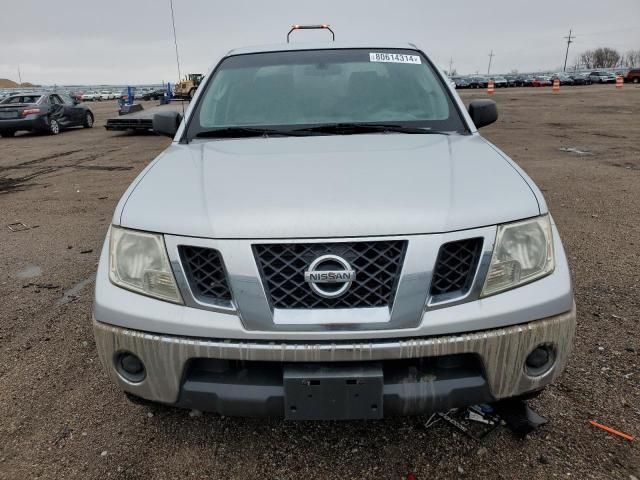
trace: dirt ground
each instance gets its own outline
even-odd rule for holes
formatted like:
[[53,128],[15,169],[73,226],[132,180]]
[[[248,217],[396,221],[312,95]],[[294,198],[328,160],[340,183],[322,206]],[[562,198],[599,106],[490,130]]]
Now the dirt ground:
[[[0,140],[0,479],[116,478],[120,479],[225,478],[249,479],[268,478],[402,479],[411,471],[420,479],[451,478],[606,478],[632,480],[640,477],[640,450],[637,439],[630,443],[588,425],[592,419],[638,437],[640,429],[640,88],[627,85],[619,92],[612,86],[565,87],[555,96],[550,89],[520,88],[498,90],[495,95],[501,119],[482,133],[513,157],[542,188],[561,233],[572,269],[578,313],[577,339],[571,361],[560,380],[531,404],[551,422],[522,441],[503,428],[479,443],[466,438],[440,423],[426,430],[426,417],[388,419],[376,422],[286,423],[280,420],[223,418],[213,415],[191,416],[188,411],[132,405],[106,377],[97,357],[91,329],[92,278],[106,229],[118,198],[138,172],[170,143],[165,137],[106,132],[101,126],[115,110],[115,102],[95,103],[96,128],[66,132],[58,136],[24,135]],[[6,225],[23,221],[29,229],[12,233]],[[465,91],[464,100],[487,95],[482,91]],[[561,148],[574,148],[585,153],[565,152]]]

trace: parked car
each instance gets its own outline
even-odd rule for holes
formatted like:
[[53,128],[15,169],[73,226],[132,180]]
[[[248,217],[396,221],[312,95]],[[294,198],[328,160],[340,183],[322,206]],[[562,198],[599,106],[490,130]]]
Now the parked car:
[[593,83],[592,82],[588,74],[580,73],[575,73],[570,75],[574,83],[574,85],[590,85]]
[[176,110],[154,115],[154,130],[175,140],[130,186],[114,213],[101,254],[96,278],[93,324],[98,354],[111,379],[133,399],[215,412],[224,415],[281,416],[294,420],[379,418],[396,414],[419,414],[534,394],[556,379],[566,364],[575,332],[575,310],[568,265],[558,232],[540,190],[523,171],[476,130],[497,120],[497,105],[489,99],[472,101],[463,115],[461,98],[447,85],[447,78],[422,51],[411,44],[364,49],[361,44],[290,44],[234,50],[219,60],[199,89],[184,119]]
[[615,75],[608,72],[598,71],[593,71],[589,73],[589,77],[592,83],[598,83],[602,84],[607,83],[615,83],[616,79]]
[[562,73],[557,73],[553,74],[550,78],[552,82],[557,79],[562,86],[566,85],[568,86],[576,84],[571,76],[561,72]]
[[634,83],[636,84],[640,82],[640,69],[629,69],[624,76],[624,81],[627,82]]
[[83,93],[81,99],[83,101],[98,101],[102,100],[100,93],[96,91],[89,91]]
[[0,137],[13,137],[17,131],[25,131],[44,132],[56,135],[66,128],[77,126],[82,126],[86,128],[92,128],[94,121],[94,116],[92,112],[86,105],[78,104],[69,95],[42,92],[38,93],[13,95],[0,101]]
[[518,84],[519,75],[508,74],[510,75],[505,75],[504,77],[507,82],[507,86],[509,87],[513,87],[522,86]]
[[453,77],[452,81],[453,80],[457,89],[463,89],[470,88],[470,84],[467,78],[463,77]]
[[468,76],[469,86],[471,88],[487,88],[488,82],[486,78],[481,76],[470,76],[469,78]]
[[494,76],[496,77],[491,77],[491,80],[493,80],[495,88],[503,88],[508,87],[508,82],[505,77],[499,76]]
[[552,86],[552,82],[550,77],[546,76],[537,76],[532,79],[531,84],[535,87],[539,87]]
[[147,101],[152,100],[157,100],[163,97],[164,97],[165,93],[166,93],[166,89],[162,88],[158,89],[152,89],[147,91],[143,93],[142,98]]
[[529,87],[533,86],[533,82],[535,78],[535,76],[531,75],[526,75],[519,77],[520,85],[521,86]]
[[70,91],[68,95],[74,100],[79,103],[82,102],[82,98],[83,92],[79,91]]
[[100,99],[103,100],[110,100],[115,99],[117,98],[117,94],[111,91],[107,90],[104,90],[100,92]]

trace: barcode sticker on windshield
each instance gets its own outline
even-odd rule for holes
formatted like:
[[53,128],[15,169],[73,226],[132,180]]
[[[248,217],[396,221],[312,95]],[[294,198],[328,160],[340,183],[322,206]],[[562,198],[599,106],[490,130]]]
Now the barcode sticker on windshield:
[[402,63],[417,64],[421,64],[421,58],[416,55],[397,54],[391,53],[380,53],[370,52],[370,62],[379,62]]

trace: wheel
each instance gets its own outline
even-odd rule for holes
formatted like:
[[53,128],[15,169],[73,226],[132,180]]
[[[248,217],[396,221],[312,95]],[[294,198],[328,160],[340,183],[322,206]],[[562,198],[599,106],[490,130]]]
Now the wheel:
[[58,121],[54,119],[50,119],[49,124],[49,134],[54,135],[58,135],[60,132],[60,125]]
[[12,137],[14,136],[16,132],[14,131],[0,131],[0,137]]
[[636,84],[640,83],[640,78],[636,77],[634,77],[632,81],[632,83]]
[[192,100],[195,94],[195,89],[193,89],[189,91],[188,96],[190,101]]
[[94,119],[93,115],[89,112],[86,112],[83,123],[83,127],[86,128],[92,128],[94,123]]

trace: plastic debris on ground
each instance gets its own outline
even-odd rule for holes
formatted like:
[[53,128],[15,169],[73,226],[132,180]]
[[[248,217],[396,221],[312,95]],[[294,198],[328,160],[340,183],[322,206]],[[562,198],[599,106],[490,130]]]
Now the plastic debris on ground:
[[34,228],[36,228],[39,226],[29,226],[24,223],[20,222],[9,224],[8,223],[7,228],[12,232],[17,232],[27,230]]
[[547,420],[536,413],[523,400],[506,400],[491,405],[487,404],[475,405],[465,408],[453,408],[446,412],[433,413],[425,424],[425,428],[429,428],[442,421],[471,438],[478,441],[483,439],[502,425],[507,426],[515,435],[524,436],[545,424]]
[[589,423],[593,426],[609,433],[629,441],[633,441],[634,437],[633,436],[604,425],[594,421],[590,419]]

